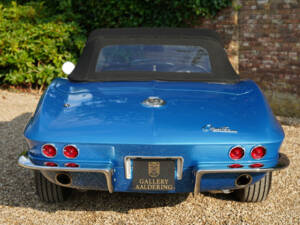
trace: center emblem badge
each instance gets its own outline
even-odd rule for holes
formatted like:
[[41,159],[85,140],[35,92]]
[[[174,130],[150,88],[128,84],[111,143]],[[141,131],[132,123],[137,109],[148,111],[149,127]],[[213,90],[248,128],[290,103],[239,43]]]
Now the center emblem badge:
[[151,96],[149,97],[141,103],[145,106],[148,107],[160,107],[166,104],[166,102],[162,99],[158,97]]
[[160,174],[160,162],[152,161],[153,162],[148,162],[148,174],[149,176],[155,178],[153,177],[158,177]]

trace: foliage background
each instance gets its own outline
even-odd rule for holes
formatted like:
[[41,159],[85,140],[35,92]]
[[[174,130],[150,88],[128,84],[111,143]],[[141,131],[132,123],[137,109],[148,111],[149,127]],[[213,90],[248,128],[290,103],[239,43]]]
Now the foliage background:
[[97,28],[126,27],[184,27],[193,26],[194,22],[200,19],[200,17],[213,17],[221,9],[227,7],[231,4],[231,0],[121,0],[104,0],[100,1],[96,0],[47,0],[43,1],[37,0],[22,0],[16,1],[2,0],[0,3],[0,84],[21,85],[35,88],[42,87],[50,83],[55,77],[64,76],[61,70],[62,64],[66,61],[71,61],[75,63],[84,45],[88,33]]

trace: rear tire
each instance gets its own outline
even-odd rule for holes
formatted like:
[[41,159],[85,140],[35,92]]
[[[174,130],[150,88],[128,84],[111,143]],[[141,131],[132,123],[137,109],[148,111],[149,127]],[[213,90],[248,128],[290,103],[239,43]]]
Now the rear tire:
[[49,181],[42,175],[40,171],[34,171],[36,190],[36,192],[40,199],[42,201],[50,203],[59,202],[65,201],[71,193],[71,189],[60,186],[53,183]]
[[266,199],[268,195],[271,188],[272,178],[272,172],[267,172],[265,176],[260,180],[259,181],[244,188],[243,189],[239,189],[234,191],[234,194],[237,199],[238,200],[242,202],[260,202]]

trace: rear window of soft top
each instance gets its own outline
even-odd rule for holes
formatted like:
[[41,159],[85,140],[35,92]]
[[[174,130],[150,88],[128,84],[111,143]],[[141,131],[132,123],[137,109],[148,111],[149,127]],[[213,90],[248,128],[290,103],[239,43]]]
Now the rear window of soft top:
[[139,44],[135,45],[109,45],[102,48],[99,53],[96,66],[95,72],[114,71],[144,71],[163,72],[206,73],[211,73],[211,64],[207,50],[200,46],[182,45],[150,45]]

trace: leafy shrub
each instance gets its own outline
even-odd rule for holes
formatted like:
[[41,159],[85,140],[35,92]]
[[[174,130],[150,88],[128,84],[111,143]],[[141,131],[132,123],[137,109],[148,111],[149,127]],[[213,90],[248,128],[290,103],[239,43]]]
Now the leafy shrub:
[[80,50],[84,46],[85,37],[81,28],[74,22],[64,23],[62,15],[50,16],[47,9],[42,3],[35,3],[31,2],[25,5],[18,5],[13,1],[11,4],[5,7],[0,4],[0,78],[2,82],[17,85],[26,84],[29,86],[34,85],[43,86],[50,83],[56,77],[63,76],[61,69],[62,63],[68,60],[75,62],[79,54]]
[[24,85],[38,87],[42,87],[48,84],[56,77],[64,76],[61,70],[62,63],[66,61],[71,61],[75,63],[84,44],[87,34],[92,30],[96,28],[107,27],[173,27],[192,26],[195,21],[201,16],[210,17],[214,16],[219,10],[231,4],[231,0],[118,0],[28,0],[17,0],[18,3],[8,0],[2,0],[0,4],[0,84],[4,83],[16,85]]

